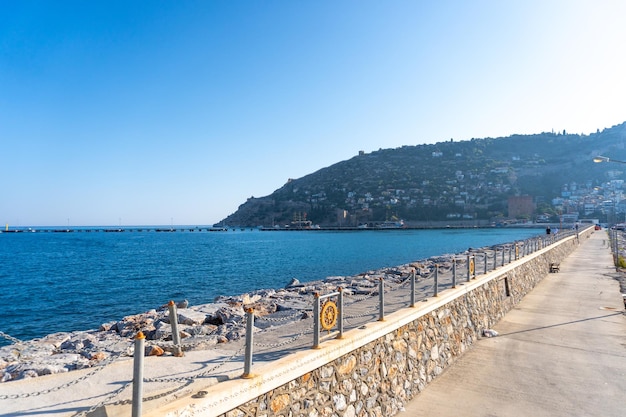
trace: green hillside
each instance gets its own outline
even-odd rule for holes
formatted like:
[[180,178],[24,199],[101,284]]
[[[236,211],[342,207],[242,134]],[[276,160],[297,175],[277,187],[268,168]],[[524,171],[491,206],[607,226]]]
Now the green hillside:
[[432,221],[509,219],[507,203],[510,196],[531,196],[536,208],[533,214],[578,213],[582,216],[605,215],[606,197],[621,200],[621,184],[626,166],[613,163],[593,163],[593,157],[599,155],[626,160],[626,122],[589,135],[568,134],[564,132],[479,139],[457,142],[451,141],[361,153],[348,160],[342,161],[301,178],[291,180],[268,196],[249,199],[220,223],[239,226],[263,226],[286,225],[295,220],[306,220],[324,226],[356,226],[360,224],[375,224],[388,220],[402,219],[408,224]]

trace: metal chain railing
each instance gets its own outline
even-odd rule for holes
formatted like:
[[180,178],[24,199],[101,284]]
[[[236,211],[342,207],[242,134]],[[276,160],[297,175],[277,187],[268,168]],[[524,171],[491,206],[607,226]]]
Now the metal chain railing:
[[[457,282],[473,279],[478,272],[477,263],[482,263],[484,273],[497,268],[518,259],[543,248],[548,245],[572,234],[570,233],[561,233],[557,236],[553,235],[548,238],[537,237],[478,251],[467,252],[467,258],[454,258],[449,262],[441,264],[433,263],[413,269],[414,277],[393,273],[378,276],[379,286],[373,280],[364,282],[361,288],[370,290],[364,294],[356,295],[347,290],[343,294],[347,301],[344,308],[353,311],[352,315],[341,312],[343,321],[352,325],[360,324],[359,319],[379,313],[379,320],[383,315],[384,293],[393,293],[405,288],[410,284],[413,291],[416,279],[423,283],[419,291],[425,299],[430,294],[436,297],[440,288],[454,287]],[[35,397],[68,388],[92,377],[119,358],[129,354],[119,353],[109,357],[83,376],[55,387],[29,393],[0,395],[0,400],[4,400]],[[161,377],[145,378],[140,379],[147,383],[170,383],[183,384],[173,389],[177,391],[199,378],[208,376],[243,353],[246,348],[245,344],[239,350],[226,357],[214,366],[202,372],[186,376],[165,378]],[[315,329],[315,322],[301,330],[296,334],[283,341],[274,343],[252,343],[257,347],[267,349],[276,349],[293,344]],[[129,382],[108,395],[98,404],[74,415],[81,417],[92,413],[104,405],[128,402],[128,400],[109,403],[133,383]],[[256,317],[257,320],[272,323],[293,322],[301,325],[301,321],[294,322],[294,318],[306,318],[307,310],[298,309],[291,314],[280,317],[262,316]],[[192,349],[207,343],[205,339],[192,344],[186,344],[179,341],[175,344],[175,348]],[[374,300],[377,294],[380,301],[358,313],[354,308],[357,304]],[[27,343],[0,331],[0,337],[18,345]],[[153,397],[143,398],[143,402],[162,397],[164,393]],[[271,327],[267,329],[267,335],[277,328]],[[245,315],[241,323],[246,324]],[[366,285],[371,283],[371,289]],[[313,317],[315,321],[320,317]]]
[[306,328],[302,330],[299,334],[293,336],[285,341],[271,344],[267,344],[255,342],[254,345],[256,347],[266,348],[270,349],[282,347],[289,345],[294,343],[313,330],[313,325],[311,325]]
[[255,315],[255,320],[257,321],[274,322],[280,322],[291,321],[299,316],[302,316],[303,312],[302,310],[296,310],[292,315],[281,317],[256,316]]
[[63,389],[68,388],[81,382],[95,375],[101,371],[107,366],[112,363],[124,354],[121,353],[116,355],[112,355],[107,359],[101,363],[94,367],[94,369],[82,376],[76,379],[60,385],[50,388],[39,391],[28,393],[14,394],[4,395],[0,395],[0,400],[13,399],[25,398],[38,396],[47,394],[58,391]]
[[93,406],[88,409],[75,414],[73,417],[84,417],[89,415],[94,412],[99,408],[105,405],[111,400],[119,395],[127,388],[132,385],[132,381],[123,385],[119,388],[110,394],[103,400],[99,403]]

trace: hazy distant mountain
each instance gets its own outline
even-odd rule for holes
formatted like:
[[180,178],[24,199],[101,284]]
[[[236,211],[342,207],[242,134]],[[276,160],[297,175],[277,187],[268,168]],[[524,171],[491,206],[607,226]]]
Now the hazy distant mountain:
[[479,139],[456,142],[452,141],[360,153],[347,161],[342,161],[301,178],[291,180],[268,196],[249,199],[220,223],[235,226],[269,226],[290,224],[294,220],[307,220],[324,226],[355,225],[402,218],[408,225],[412,222],[457,219],[487,219],[507,217],[507,201],[510,196],[529,195],[544,209],[556,197],[561,197],[563,189],[582,187],[590,189],[610,179],[622,178],[623,174],[618,170],[626,168],[617,164],[597,164],[592,161],[594,156],[603,155],[618,159],[626,159],[626,122],[589,135],[568,134],[564,132]]

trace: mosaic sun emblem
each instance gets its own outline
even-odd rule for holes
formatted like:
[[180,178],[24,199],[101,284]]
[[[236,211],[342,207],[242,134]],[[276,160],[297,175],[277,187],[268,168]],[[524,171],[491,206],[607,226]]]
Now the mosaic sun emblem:
[[335,302],[328,300],[323,306],[320,313],[320,322],[323,329],[328,331],[334,327],[337,321],[338,314],[338,310],[337,306]]

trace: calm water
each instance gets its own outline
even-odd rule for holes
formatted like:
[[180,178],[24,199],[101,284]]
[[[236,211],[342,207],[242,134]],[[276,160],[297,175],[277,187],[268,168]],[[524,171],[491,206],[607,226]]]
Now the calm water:
[[29,339],[60,331],[84,330],[98,328],[100,324],[152,309],[173,300],[188,299],[191,305],[212,302],[218,295],[237,295],[257,289],[283,287],[294,277],[304,282],[336,275],[352,275],[378,268],[403,264],[437,255],[462,252],[468,248],[515,241],[542,233],[539,229],[496,229],[403,230],[336,232],[273,232],[251,231],[158,233],[153,231],[116,233],[0,233],[0,304],[4,310],[0,330],[19,339]]

